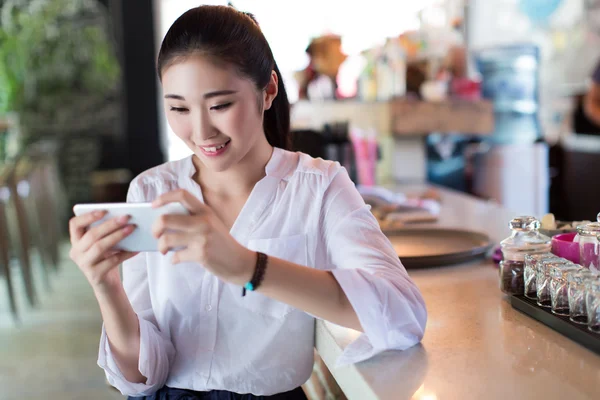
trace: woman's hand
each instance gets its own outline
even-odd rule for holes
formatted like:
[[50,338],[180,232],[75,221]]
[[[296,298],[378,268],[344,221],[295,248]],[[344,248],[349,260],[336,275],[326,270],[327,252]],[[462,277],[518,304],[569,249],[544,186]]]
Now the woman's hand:
[[215,275],[224,280],[241,286],[250,280],[254,272],[255,254],[237,242],[210,208],[187,191],[183,190],[177,190],[162,195],[153,202],[153,207],[159,207],[174,202],[179,202],[188,209],[191,215],[164,215],[155,224],[153,228],[153,235],[159,239],[159,251],[164,254],[171,250],[175,251],[172,261],[173,264],[184,262],[195,262],[201,264]]
[[98,211],[71,218],[69,225],[70,237],[72,247],[69,254],[71,259],[75,262],[84,274],[95,291],[109,289],[121,284],[117,266],[138,253],[111,250],[118,242],[132,233],[135,227],[128,224],[129,217],[121,217],[108,220],[97,226],[90,228],[91,224],[101,219],[106,215],[106,211]]

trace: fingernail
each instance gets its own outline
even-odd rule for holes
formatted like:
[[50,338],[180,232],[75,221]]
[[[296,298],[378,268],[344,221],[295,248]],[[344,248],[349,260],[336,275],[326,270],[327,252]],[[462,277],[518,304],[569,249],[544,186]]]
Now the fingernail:
[[124,227],[124,231],[127,233],[128,233],[132,232],[135,228],[137,226],[133,225],[126,225],[128,226]]
[[94,217],[98,217],[98,218],[103,216],[105,213],[106,212],[101,210],[99,211],[95,211],[93,214]]
[[120,223],[126,223],[130,218],[130,216],[128,215],[123,215],[125,216],[120,216],[117,221]]

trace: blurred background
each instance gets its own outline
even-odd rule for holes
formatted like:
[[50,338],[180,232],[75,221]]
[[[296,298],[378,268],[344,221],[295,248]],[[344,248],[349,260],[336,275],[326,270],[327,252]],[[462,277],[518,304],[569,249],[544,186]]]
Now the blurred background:
[[[568,221],[595,217],[600,193],[592,187],[600,180],[600,129],[582,107],[600,57],[600,0],[375,0],[351,2],[339,0],[236,0],[232,6],[255,15],[273,51],[285,81],[292,106],[294,149],[342,162],[358,185],[370,186],[414,182],[438,185],[492,201],[518,213],[540,216],[548,212]],[[107,387],[95,362],[100,323],[94,300],[66,256],[66,223],[76,202],[124,201],[130,179],[152,166],[187,156],[190,151],[173,135],[164,118],[155,63],[159,45],[170,25],[187,9],[202,4],[231,4],[225,1],[153,0],[0,0],[0,265],[0,399],[38,398],[41,389],[29,385],[34,381],[48,388],[48,398],[111,398],[119,395]]]

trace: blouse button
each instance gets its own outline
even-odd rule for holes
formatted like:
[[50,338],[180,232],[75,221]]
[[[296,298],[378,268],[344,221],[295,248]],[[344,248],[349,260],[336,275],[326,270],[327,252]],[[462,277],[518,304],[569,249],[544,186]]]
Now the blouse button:
[[212,310],[212,306],[210,305],[208,305],[205,307],[206,311],[211,311]]

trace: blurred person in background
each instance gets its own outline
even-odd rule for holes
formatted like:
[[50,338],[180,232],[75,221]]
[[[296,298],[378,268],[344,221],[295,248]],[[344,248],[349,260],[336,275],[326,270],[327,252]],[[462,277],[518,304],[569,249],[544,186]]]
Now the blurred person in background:
[[596,133],[600,135],[600,61],[592,75],[592,81],[591,86],[585,96],[584,101],[584,110],[585,114],[591,123],[595,125],[595,129]]

